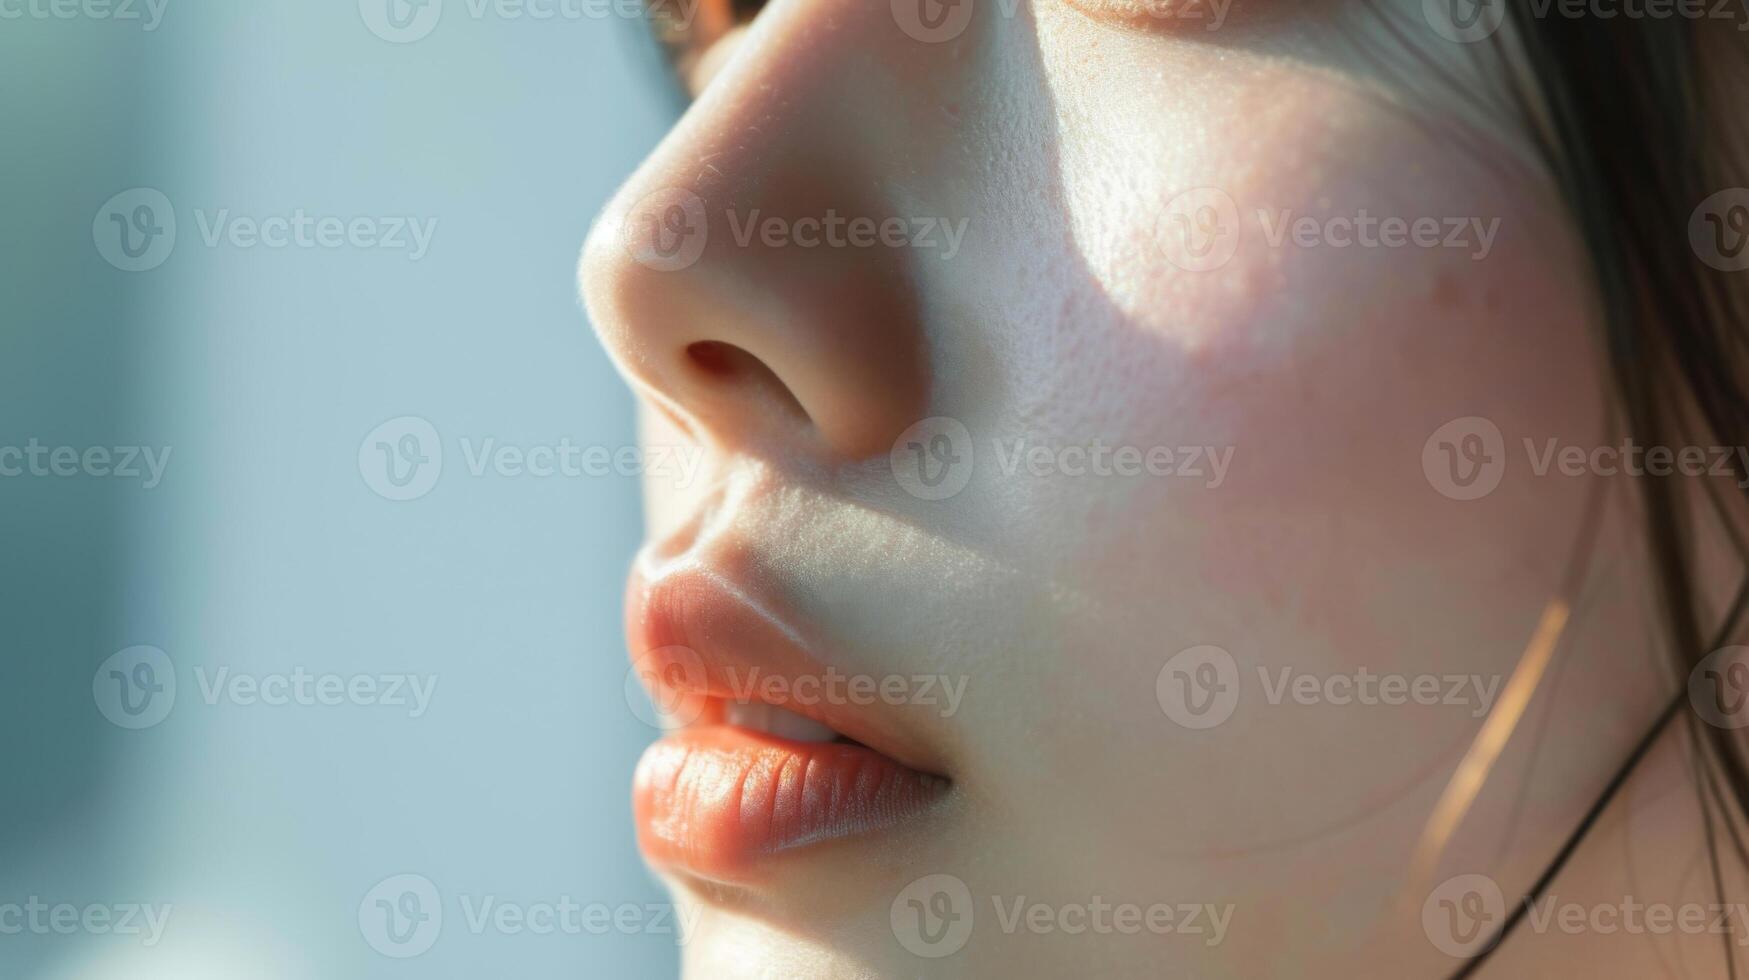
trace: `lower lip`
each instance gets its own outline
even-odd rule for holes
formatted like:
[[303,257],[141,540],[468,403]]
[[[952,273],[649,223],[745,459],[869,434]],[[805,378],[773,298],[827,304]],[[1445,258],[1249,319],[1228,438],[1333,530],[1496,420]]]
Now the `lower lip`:
[[639,761],[634,782],[634,807],[641,848],[653,865],[727,883],[746,882],[781,854],[817,844],[881,832],[920,816],[946,792],[946,781],[909,768],[876,751],[857,744],[797,742],[733,726],[709,725],[674,732],[652,745]]

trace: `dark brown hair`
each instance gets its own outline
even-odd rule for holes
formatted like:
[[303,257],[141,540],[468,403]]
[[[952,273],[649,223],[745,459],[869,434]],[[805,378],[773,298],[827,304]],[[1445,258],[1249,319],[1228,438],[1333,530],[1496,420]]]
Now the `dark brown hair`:
[[[1501,63],[1523,67],[1511,79],[1514,97],[1584,244],[1599,303],[1599,323],[1620,428],[1643,446],[1749,445],[1749,385],[1745,384],[1744,296],[1733,274],[1702,261],[1690,234],[1690,215],[1715,192],[1742,185],[1744,158],[1727,93],[1743,82],[1745,46],[1736,25],[1688,17],[1563,16],[1558,8],[1508,3]],[[1749,548],[1738,526],[1742,501],[1706,487],[1711,522],[1701,523],[1681,477],[1648,475],[1640,484],[1645,535],[1677,691],[1542,874],[1490,940],[1454,977],[1470,977],[1488,957],[1560,870],[1653,743],[1680,717],[1693,739],[1714,887],[1722,893],[1720,824],[1738,861],[1749,867],[1739,824],[1749,815],[1749,753],[1737,732],[1698,720],[1687,699],[1686,679],[1709,654],[1732,638],[1749,593],[1746,577],[1726,609],[1708,611],[1697,553],[1697,534],[1723,533],[1740,567],[1749,567]],[[1737,976],[1732,935],[1723,936],[1729,975]],[[1740,485],[1749,479],[1738,455],[1729,458]]]

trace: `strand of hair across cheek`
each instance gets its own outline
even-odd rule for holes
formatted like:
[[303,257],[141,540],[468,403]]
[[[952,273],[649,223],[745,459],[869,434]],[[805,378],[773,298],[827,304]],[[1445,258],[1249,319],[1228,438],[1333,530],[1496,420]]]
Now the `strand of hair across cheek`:
[[[1677,693],[1622,764],[1551,862],[1502,923],[1500,927],[1477,954],[1451,975],[1450,980],[1462,980],[1472,976],[1522,920],[1526,913],[1568,861],[1588,832],[1668,725],[1679,713],[1687,698],[1686,689]],[[1749,577],[1745,577],[1737,592],[1725,620],[1713,638],[1712,647],[1720,646],[1734,631],[1749,599]]]
[[1587,576],[1610,484],[1599,480],[1592,485],[1576,537],[1576,543],[1555,595],[1549,600],[1498,701],[1457,766],[1428,819],[1410,865],[1406,895],[1423,894],[1433,878],[1442,854],[1468,813],[1541,684]]

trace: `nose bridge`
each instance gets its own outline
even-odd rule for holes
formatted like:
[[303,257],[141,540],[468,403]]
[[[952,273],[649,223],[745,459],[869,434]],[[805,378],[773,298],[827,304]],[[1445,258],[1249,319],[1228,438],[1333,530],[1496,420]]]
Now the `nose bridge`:
[[[858,171],[872,179],[901,175],[904,163],[918,150],[935,146],[927,137],[945,135],[940,107],[947,80],[964,66],[973,35],[970,21],[948,35],[906,25],[935,20],[917,11],[941,4],[943,0],[773,0],[757,20],[742,46],[748,49],[703,96],[650,163],[659,168],[667,151],[700,161],[700,193],[732,172],[737,190],[756,191],[764,177],[783,173],[772,165],[782,157],[794,161],[793,171],[845,177]],[[948,9],[972,10],[971,0],[947,0]]]
[[930,191],[957,142],[944,101],[956,73],[967,71],[964,41],[921,40],[889,0],[778,0],[763,13],[723,72],[609,206],[586,251],[582,276],[586,303],[604,341],[634,381],[717,435],[760,431],[772,415],[770,398],[705,371],[687,353],[706,343],[738,348],[766,368],[826,447],[855,457],[887,452],[893,438],[921,417],[929,397],[930,364],[916,290],[915,263],[938,260],[956,222],[946,200]]

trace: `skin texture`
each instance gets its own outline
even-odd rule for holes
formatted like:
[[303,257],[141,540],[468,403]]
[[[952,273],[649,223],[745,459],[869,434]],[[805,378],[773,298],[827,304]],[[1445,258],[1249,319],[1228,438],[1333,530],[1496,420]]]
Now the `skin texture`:
[[[733,886],[674,872],[676,899],[700,908],[683,956],[688,976],[1445,976],[1460,964],[1429,935],[1423,900],[1451,875],[1485,873],[1511,898],[1530,884],[1674,688],[1660,658],[1629,477],[1535,475],[1523,444],[1595,447],[1611,440],[1584,268],[1564,217],[1511,118],[1474,96],[1497,88],[1472,48],[1430,33],[1417,5],[1235,4],[1220,29],[1102,0],[980,4],[956,39],[928,44],[907,33],[885,0],[778,0],[710,59],[716,75],[596,223],[580,275],[589,316],[643,403],[647,443],[708,450],[702,478],[648,481],[649,561],[705,563],[751,583],[820,660],[851,674],[964,678],[962,705],[906,704],[886,714],[919,766],[954,782],[942,806],[894,831],[789,853]],[[1597,549],[1549,674],[1428,882],[1408,870],[1430,812],[1486,712],[1474,697],[1438,704],[1273,703],[1259,676],[1474,676],[1497,691],[1511,673],[1573,555],[1587,499],[1609,483]],[[1652,754],[1554,889],[1562,903],[1712,902],[1685,742],[1673,736]],[[1483,976],[1708,976],[1723,970],[1721,938],[1551,928],[1514,935]],[[965,221],[960,249],[737,243],[728,214],[795,220],[836,214]],[[1499,220],[1489,249],[1459,248],[1270,244],[1267,225],[1283,215],[1349,216]],[[1015,439],[1029,446],[1211,447],[1232,453],[1224,476],[1071,476],[1002,469]],[[1224,936],[1109,932],[1006,928],[998,912],[1021,896],[1054,912],[1095,902],[1215,906],[1230,916]],[[1499,487],[1479,500],[1452,500],[1423,465],[1423,448],[1443,424],[1478,415],[1500,428],[1510,462]],[[962,948],[941,959],[919,957],[900,940],[892,904],[911,881],[941,873],[966,883],[977,924]],[[977,460],[965,489],[942,501],[907,493],[888,454],[915,422],[944,416],[965,425]],[[1160,675],[1177,652],[1208,644],[1231,656],[1242,694],[1230,718],[1211,728],[1185,727],[1162,706]],[[1182,192],[1214,187],[1235,203],[1240,245],[1218,268],[1185,269],[1172,251]],[[685,268],[660,268],[627,242],[678,193],[696,195],[711,233]],[[1372,59],[1394,24],[1407,40],[1408,74]]]

